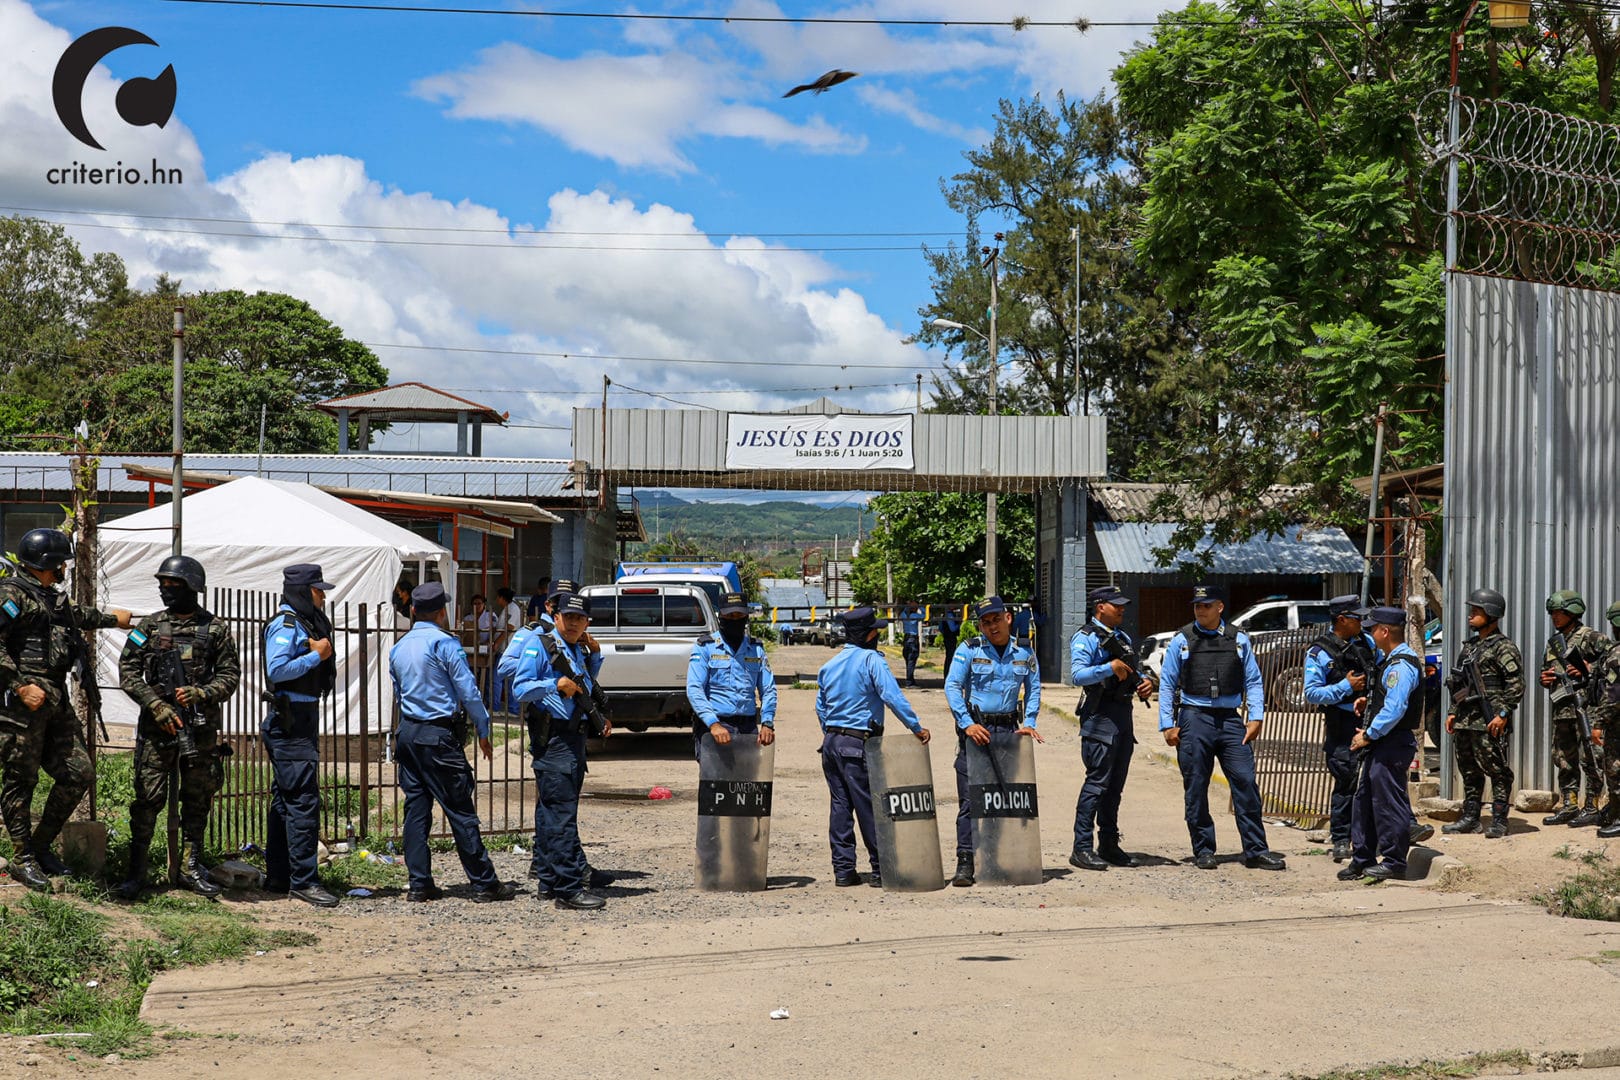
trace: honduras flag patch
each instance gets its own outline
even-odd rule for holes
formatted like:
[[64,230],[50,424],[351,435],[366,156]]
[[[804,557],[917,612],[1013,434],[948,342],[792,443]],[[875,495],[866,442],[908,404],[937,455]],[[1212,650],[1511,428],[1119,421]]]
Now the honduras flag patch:
[[133,629],[129,635],[129,640],[138,646],[144,647],[148,640],[147,636],[141,629]]
[[9,599],[0,605],[9,617],[16,618],[19,614],[19,609],[14,601]]

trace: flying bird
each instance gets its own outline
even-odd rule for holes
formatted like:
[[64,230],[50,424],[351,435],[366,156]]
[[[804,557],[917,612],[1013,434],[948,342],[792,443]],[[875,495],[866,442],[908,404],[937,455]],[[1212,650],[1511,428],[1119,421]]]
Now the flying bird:
[[785,93],[784,98],[790,97],[805,91],[811,91],[816,94],[821,94],[841,83],[857,76],[856,72],[835,69],[827,72],[811,83],[797,86]]

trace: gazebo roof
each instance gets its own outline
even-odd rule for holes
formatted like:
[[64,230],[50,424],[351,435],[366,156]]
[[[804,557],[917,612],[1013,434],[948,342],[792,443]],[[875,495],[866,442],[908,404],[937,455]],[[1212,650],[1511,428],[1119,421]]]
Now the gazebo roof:
[[332,415],[347,411],[356,417],[377,421],[431,421],[456,422],[463,412],[470,419],[498,425],[504,425],[508,414],[498,412],[491,407],[462,398],[419,382],[407,382],[319,402],[315,407]]

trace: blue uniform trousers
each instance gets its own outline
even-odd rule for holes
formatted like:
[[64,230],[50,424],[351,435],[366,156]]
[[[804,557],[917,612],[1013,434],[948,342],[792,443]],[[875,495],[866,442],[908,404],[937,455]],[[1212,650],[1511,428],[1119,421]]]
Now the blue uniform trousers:
[[1348,716],[1336,708],[1330,712],[1347,717],[1341,721],[1337,715],[1326,719],[1326,731],[1323,747],[1328,771],[1333,780],[1330,802],[1330,838],[1335,845],[1350,842],[1352,810],[1356,792],[1358,767],[1355,756],[1350,749],[1350,741],[1357,726],[1356,718]]
[[915,682],[915,670],[920,654],[920,639],[918,635],[905,635],[902,641],[902,655],[906,668],[906,680],[908,684]]
[[[958,752],[954,760],[958,806],[956,821],[957,856],[974,854],[975,848],[972,823],[967,764],[967,736],[958,732]],[[1016,735],[1016,729],[1002,725],[984,725],[989,730],[993,745],[1004,742],[1008,739],[1024,737]]]
[[1233,809],[1245,857],[1268,851],[1262,816],[1262,805],[1256,781],[1253,748],[1243,744],[1245,725],[1236,709],[1217,709],[1183,705],[1178,712],[1179,741],[1177,755],[1184,786],[1185,815],[1194,854],[1216,852],[1216,836],[1208,800],[1208,790],[1217,758],[1230,787]]
[[456,745],[449,729],[402,718],[396,742],[397,779],[404,797],[403,834],[404,855],[411,889],[422,890],[434,884],[428,840],[435,801],[443,810],[457,846],[457,853],[470,882],[482,891],[500,884],[482,840],[473,799],[473,773],[461,747]]
[[578,831],[578,804],[585,774],[585,735],[553,735],[533,764],[537,787],[535,818],[534,867],[540,891],[549,891],[559,896],[570,896],[586,889],[589,870]]
[[879,861],[864,742],[860,737],[828,730],[824,734],[821,752],[824,774],[830,794],[829,837],[834,873],[842,875],[856,872],[855,827],[857,823],[873,872],[879,872]]
[[[320,884],[317,869],[319,819],[318,754],[316,739],[319,711],[317,703],[294,702],[282,697],[260,729],[271,762],[273,777],[267,824],[265,852],[267,880],[289,882],[292,889],[304,889]],[[284,709],[287,716],[278,715]]]
[[1417,750],[1412,731],[1405,728],[1388,732],[1365,750],[1363,782],[1356,788],[1352,833],[1352,866],[1365,867],[1380,859],[1392,870],[1404,875],[1406,867],[1412,814],[1404,776]]
[[1077,800],[1074,830],[1074,847],[1076,851],[1092,851],[1094,826],[1098,843],[1104,848],[1117,847],[1119,843],[1118,812],[1134,747],[1134,736],[1131,725],[1132,703],[1124,702],[1103,702],[1095,714],[1082,717],[1082,760],[1087,773]]

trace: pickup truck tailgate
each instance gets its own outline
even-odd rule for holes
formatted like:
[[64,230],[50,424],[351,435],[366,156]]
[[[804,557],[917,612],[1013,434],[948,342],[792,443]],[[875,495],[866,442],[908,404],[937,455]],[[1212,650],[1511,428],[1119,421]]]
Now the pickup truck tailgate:
[[689,661],[696,639],[688,637],[673,637],[667,634],[629,635],[613,634],[602,638],[602,664],[600,679],[603,686],[609,693],[628,690],[684,689]]

